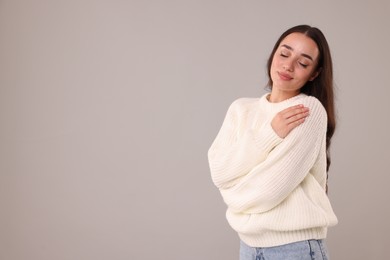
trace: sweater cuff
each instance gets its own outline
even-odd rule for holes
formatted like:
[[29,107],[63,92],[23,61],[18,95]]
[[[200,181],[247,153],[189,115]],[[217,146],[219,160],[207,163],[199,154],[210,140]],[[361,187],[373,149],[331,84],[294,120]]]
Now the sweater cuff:
[[255,145],[266,152],[270,152],[270,151],[284,140],[283,138],[279,137],[273,129],[270,123],[266,123],[257,133],[254,137]]

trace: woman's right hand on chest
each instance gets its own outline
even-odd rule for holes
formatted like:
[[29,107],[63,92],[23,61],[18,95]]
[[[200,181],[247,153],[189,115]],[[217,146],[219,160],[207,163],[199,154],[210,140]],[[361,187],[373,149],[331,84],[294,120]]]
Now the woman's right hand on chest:
[[271,122],[271,125],[276,134],[281,138],[285,138],[293,129],[303,123],[308,115],[309,115],[309,109],[301,104],[289,107],[277,113]]

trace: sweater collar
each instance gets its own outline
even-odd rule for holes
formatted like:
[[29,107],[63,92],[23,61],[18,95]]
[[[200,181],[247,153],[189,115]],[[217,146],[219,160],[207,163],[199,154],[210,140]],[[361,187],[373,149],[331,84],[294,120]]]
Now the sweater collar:
[[261,106],[265,106],[268,109],[273,110],[285,107],[288,107],[288,105],[294,103],[294,101],[295,101],[307,96],[306,94],[302,93],[287,99],[280,102],[273,103],[268,100],[268,95],[269,97],[270,93],[265,93],[260,99],[260,104]]

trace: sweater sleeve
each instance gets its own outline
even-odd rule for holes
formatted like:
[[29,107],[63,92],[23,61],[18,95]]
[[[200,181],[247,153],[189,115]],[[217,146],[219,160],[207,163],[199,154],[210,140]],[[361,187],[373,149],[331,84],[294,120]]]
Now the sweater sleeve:
[[263,128],[258,130],[252,129],[248,129],[242,126],[243,122],[248,121],[248,111],[247,107],[249,99],[242,98],[235,101],[230,105],[221,128],[217,136],[211,146],[208,152],[209,165],[213,182],[219,188],[227,188],[232,186],[238,181],[240,177],[244,176],[250,172],[256,164],[264,160],[267,154],[278,144],[283,140],[273,131],[270,124],[263,126]]
[[258,213],[264,212],[269,210],[281,203],[305,178],[315,163],[322,146],[322,142],[326,141],[326,135],[327,121],[326,112],[318,100],[311,98],[306,104],[310,109],[310,114],[302,125],[297,127],[274,149],[270,152],[265,160],[261,162],[251,169],[249,173],[240,179],[237,184],[229,188],[220,190],[225,202],[233,212]]

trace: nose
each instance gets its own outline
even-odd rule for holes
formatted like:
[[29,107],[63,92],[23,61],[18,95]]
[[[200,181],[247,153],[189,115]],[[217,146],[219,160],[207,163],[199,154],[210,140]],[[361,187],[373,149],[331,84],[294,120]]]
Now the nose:
[[294,70],[293,63],[291,60],[286,60],[283,65],[283,69],[287,70],[288,71],[292,71]]

